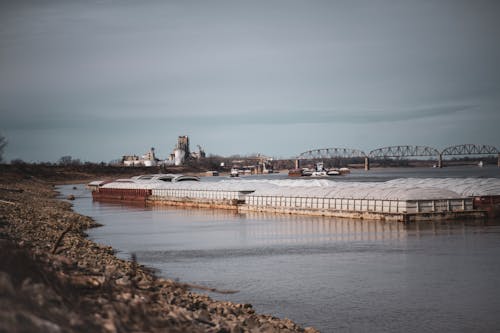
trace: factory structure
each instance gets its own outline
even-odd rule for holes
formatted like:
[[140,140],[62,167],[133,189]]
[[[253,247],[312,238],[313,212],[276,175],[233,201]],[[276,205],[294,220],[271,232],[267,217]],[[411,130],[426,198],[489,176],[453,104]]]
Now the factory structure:
[[143,155],[140,156],[136,155],[124,155],[122,158],[122,164],[125,166],[144,166],[149,167],[162,165],[171,166],[179,166],[185,164],[189,160],[200,159],[205,157],[206,155],[202,147],[198,145],[198,151],[190,151],[189,136],[179,136],[177,143],[171,154],[165,159],[159,159],[155,154],[155,150],[153,147]]
[[197,145],[198,151],[190,152],[189,137],[187,136],[179,136],[177,144],[173,151],[166,162],[167,165],[173,165],[178,166],[184,164],[186,160],[193,159],[198,159],[205,158],[206,154],[200,145]]

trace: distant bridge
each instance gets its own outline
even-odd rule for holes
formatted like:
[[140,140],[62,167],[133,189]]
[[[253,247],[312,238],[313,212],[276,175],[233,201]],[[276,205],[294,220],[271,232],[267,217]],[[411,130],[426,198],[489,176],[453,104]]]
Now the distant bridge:
[[370,165],[370,159],[417,157],[436,157],[438,164],[438,168],[443,166],[442,156],[490,155],[497,155],[498,160],[497,164],[500,168],[500,152],[495,146],[488,145],[464,144],[445,148],[441,152],[433,147],[425,146],[414,146],[410,145],[398,146],[392,146],[375,149],[366,154],[362,150],[349,148],[326,148],[309,150],[300,154],[296,157],[296,167],[300,160],[309,160],[339,158],[363,158],[365,161],[365,169],[369,171]]
[[373,150],[369,153],[369,157],[374,158],[382,158],[399,157],[397,158],[406,157],[411,157],[415,156],[424,157],[428,156],[430,157],[439,155],[439,151],[434,148],[426,146],[410,146],[393,146],[380,148]]
[[438,164],[440,168],[443,166],[442,159],[443,156],[450,156],[455,155],[455,156],[478,155],[497,155],[498,160],[497,161],[497,166],[500,167],[500,151],[496,147],[488,145],[465,144],[453,146],[446,148],[440,153],[439,157]]
[[325,148],[321,149],[310,150],[302,153],[296,159],[303,160],[317,159],[330,158],[357,158],[355,157],[363,158],[367,156],[363,151],[355,149],[347,148]]
[[444,149],[441,153],[441,155],[491,155],[500,153],[496,147],[488,145],[463,144],[463,145],[452,146]]

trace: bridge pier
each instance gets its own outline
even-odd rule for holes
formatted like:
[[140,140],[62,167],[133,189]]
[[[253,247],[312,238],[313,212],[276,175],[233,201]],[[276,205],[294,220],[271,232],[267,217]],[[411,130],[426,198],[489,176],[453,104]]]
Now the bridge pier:
[[300,161],[301,160],[297,159],[295,161],[295,169],[299,169],[300,167]]
[[[366,155],[365,157],[365,170],[368,171],[370,170],[369,158]],[[500,156],[499,158],[499,164],[500,162]]]
[[438,161],[438,168],[442,168],[443,166],[442,158],[442,154],[439,154]]
[[497,167],[499,167],[500,169],[500,153],[498,154],[497,163]]

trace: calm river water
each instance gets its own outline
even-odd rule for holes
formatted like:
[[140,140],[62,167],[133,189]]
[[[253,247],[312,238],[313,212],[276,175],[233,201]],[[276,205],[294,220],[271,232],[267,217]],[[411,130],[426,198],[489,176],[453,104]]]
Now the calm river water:
[[[238,293],[230,295],[212,294],[213,298],[253,304],[257,311],[291,319],[305,326],[313,326],[325,332],[500,332],[500,221],[476,222],[457,221],[450,223],[423,223],[406,226],[396,223],[282,215],[240,214],[218,210],[159,208],[142,208],[93,202],[90,193],[80,185],[76,191],[70,186],[60,186],[62,194],[75,194],[74,209],[78,212],[92,217],[105,226],[88,231],[91,240],[113,246],[121,257],[128,258],[135,252],[140,263],[156,268],[161,276],[220,289],[236,289]],[[424,169],[391,169],[354,172],[341,180],[376,181],[405,177],[500,177],[500,168],[468,168]]]

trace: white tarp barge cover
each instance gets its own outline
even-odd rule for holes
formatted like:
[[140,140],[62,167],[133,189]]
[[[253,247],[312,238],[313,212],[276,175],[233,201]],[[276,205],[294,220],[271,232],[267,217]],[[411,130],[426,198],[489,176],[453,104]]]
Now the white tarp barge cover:
[[175,183],[170,183],[159,180],[141,180],[123,179],[103,185],[102,188],[143,189],[178,189],[214,191],[255,191],[251,195],[270,196],[301,197],[315,197],[390,200],[417,200],[450,199],[478,196],[500,195],[500,179],[493,178],[403,178],[384,182],[347,182],[318,179],[311,180],[307,179],[257,180],[234,179],[211,182],[186,181]]

